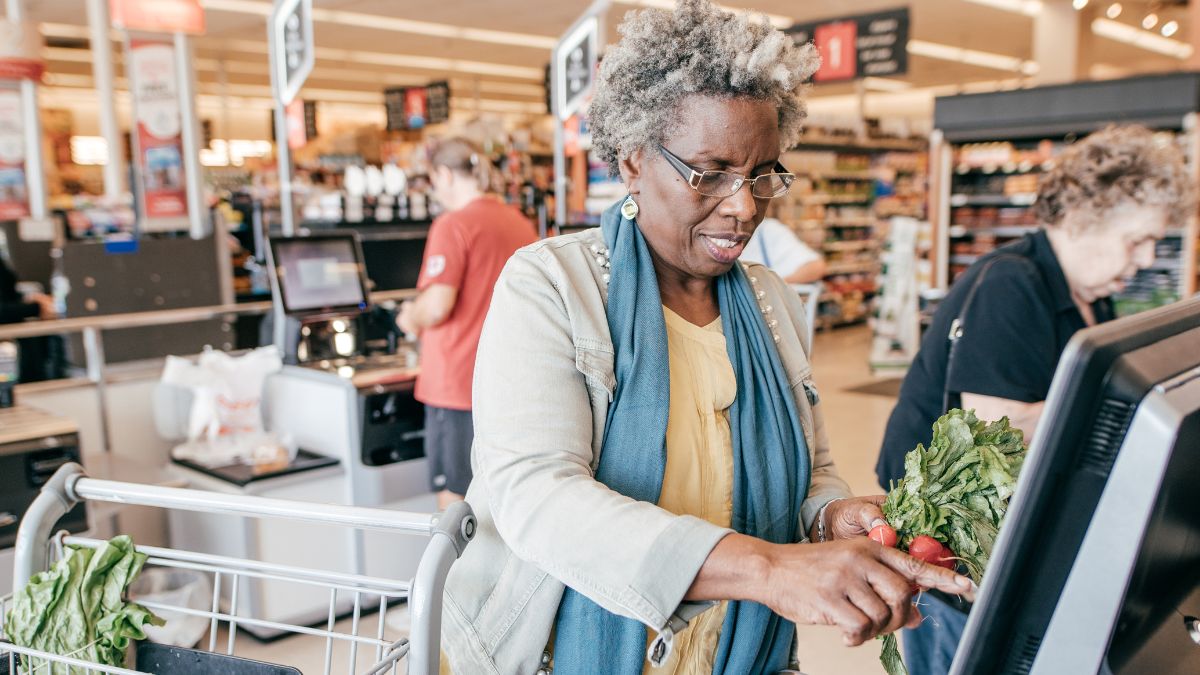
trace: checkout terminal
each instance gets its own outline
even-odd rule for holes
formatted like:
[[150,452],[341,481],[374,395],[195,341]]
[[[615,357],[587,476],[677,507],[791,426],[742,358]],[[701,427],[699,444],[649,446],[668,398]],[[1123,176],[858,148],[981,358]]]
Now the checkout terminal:
[[[361,248],[354,233],[271,239],[270,252],[274,274],[273,294],[276,344],[283,347],[284,369],[267,379],[263,399],[266,428],[291,437],[300,452],[289,469],[254,476],[241,466],[211,470],[184,466],[187,480],[198,488],[291,499],[422,512],[436,512],[436,498],[428,489],[428,470],[423,451],[424,409],[413,395],[417,366],[415,350],[392,337],[380,353],[366,353],[370,306]],[[368,532],[322,531],[322,526],[274,521],[267,528],[250,519],[172,511],[172,546],[283,563],[320,558],[318,566],[352,573],[401,579],[413,577],[422,552],[415,539]],[[259,587],[244,579],[239,602],[249,602],[250,612],[262,619],[303,623],[319,620],[328,615],[328,594],[266,585]],[[349,610],[353,598],[343,598],[341,610]],[[256,630],[258,637],[271,637],[268,631]],[[327,541],[329,545],[314,547],[312,541]]]
[[973,606],[951,671],[952,675],[1141,675],[1179,675],[1200,673],[1200,450],[1200,297],[1081,331],[1064,352],[977,601]]

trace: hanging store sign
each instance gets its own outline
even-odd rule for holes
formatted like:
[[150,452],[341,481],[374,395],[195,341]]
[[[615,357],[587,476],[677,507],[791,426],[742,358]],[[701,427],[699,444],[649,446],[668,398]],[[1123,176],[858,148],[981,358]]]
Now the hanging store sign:
[[818,83],[846,81],[864,77],[885,77],[905,74],[908,69],[907,43],[909,39],[910,17],[909,7],[899,9],[818,22],[793,25],[788,31],[797,44],[814,43],[821,56],[822,64],[812,79]]
[[39,52],[41,36],[35,24],[28,22],[19,22],[0,20],[0,80],[21,80],[26,79],[40,81],[45,71],[45,63],[40,59]]
[[171,42],[151,39],[134,39],[129,42],[129,68],[136,125],[136,143],[141,189],[140,201],[150,230],[187,229],[187,192],[182,152],[182,118],[179,98],[175,52]]
[[426,88],[426,105],[428,117],[427,124],[440,124],[448,121],[450,109],[450,92],[449,83],[444,81],[429,84]]
[[11,89],[0,89],[0,220],[15,220],[27,217],[29,213],[29,198],[25,162],[25,141],[23,133],[23,123],[21,97],[18,91]]
[[205,32],[205,14],[200,0],[109,0],[110,16],[114,25],[125,30],[164,33],[181,33],[199,35]]
[[306,121],[306,113],[309,102],[297,99],[285,107],[285,117],[287,125],[287,132],[288,146],[294,150],[304,147],[310,138]]
[[294,100],[313,68],[315,60],[312,15],[312,0],[284,0],[278,2],[272,12],[270,22],[273,69],[272,79],[278,101],[286,106]]
[[556,91],[557,116],[564,120],[572,116],[581,109],[589,96],[595,79],[598,37],[598,20],[593,15],[578,25],[558,46],[555,52],[555,75],[554,84]]
[[449,118],[449,107],[450,93],[449,84],[445,81],[432,83],[424,87],[393,87],[384,90],[384,98],[386,117],[386,127],[388,131],[399,131],[420,129],[427,125],[445,123]]

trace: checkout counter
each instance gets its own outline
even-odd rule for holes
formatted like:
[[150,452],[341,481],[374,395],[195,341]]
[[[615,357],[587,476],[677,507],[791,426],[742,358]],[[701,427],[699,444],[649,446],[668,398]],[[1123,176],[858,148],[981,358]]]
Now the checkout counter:
[[[173,460],[172,472],[196,488],[238,494],[424,512],[436,511],[436,499],[428,487],[428,470],[423,451],[424,408],[412,396],[418,368],[416,351],[389,334],[383,353],[367,354],[368,296],[361,249],[355,234],[339,234],[272,240],[276,342],[284,346],[285,368],[266,380],[263,397],[266,429],[286,433],[300,451],[290,465],[256,472],[244,464],[208,468],[186,460]],[[252,559],[400,579],[413,577],[423,549],[417,539],[282,521],[261,521],[238,517],[179,511],[170,515],[170,546],[174,548]],[[323,619],[329,612],[330,596],[310,589],[240,580],[237,601],[258,619],[305,624]],[[353,597],[338,598],[338,613],[351,611]]]

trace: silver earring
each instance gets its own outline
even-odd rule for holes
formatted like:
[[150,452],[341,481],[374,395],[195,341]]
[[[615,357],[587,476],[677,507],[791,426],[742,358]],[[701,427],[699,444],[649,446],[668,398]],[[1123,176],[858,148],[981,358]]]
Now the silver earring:
[[639,214],[639,206],[633,199],[631,195],[626,197],[626,199],[621,206],[621,212],[624,218],[628,220],[632,220]]

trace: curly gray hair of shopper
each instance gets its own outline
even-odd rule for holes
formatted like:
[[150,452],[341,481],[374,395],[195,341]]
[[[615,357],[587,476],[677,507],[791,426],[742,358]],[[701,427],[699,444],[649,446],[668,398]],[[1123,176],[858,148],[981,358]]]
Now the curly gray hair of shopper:
[[1125,204],[1160,207],[1166,211],[1169,227],[1183,227],[1196,209],[1196,192],[1192,178],[1185,166],[1184,155],[1174,144],[1138,124],[1107,127],[1070,146],[1054,162],[1052,167],[1040,180],[1035,211],[1042,223],[1049,227],[1064,226],[1088,228],[1105,222],[1104,213]]
[[782,151],[792,148],[798,140],[806,112],[800,95],[821,61],[812,44],[796,45],[790,36],[774,28],[767,17],[729,13],[714,6],[709,0],[681,0],[673,11],[650,9],[628,12],[619,29],[623,39],[605,53],[594,98],[589,110],[595,154],[617,175],[619,161],[638,149],[656,149],[670,133],[677,120],[680,102],[691,94],[729,98],[743,97],[773,102],[777,106]]

